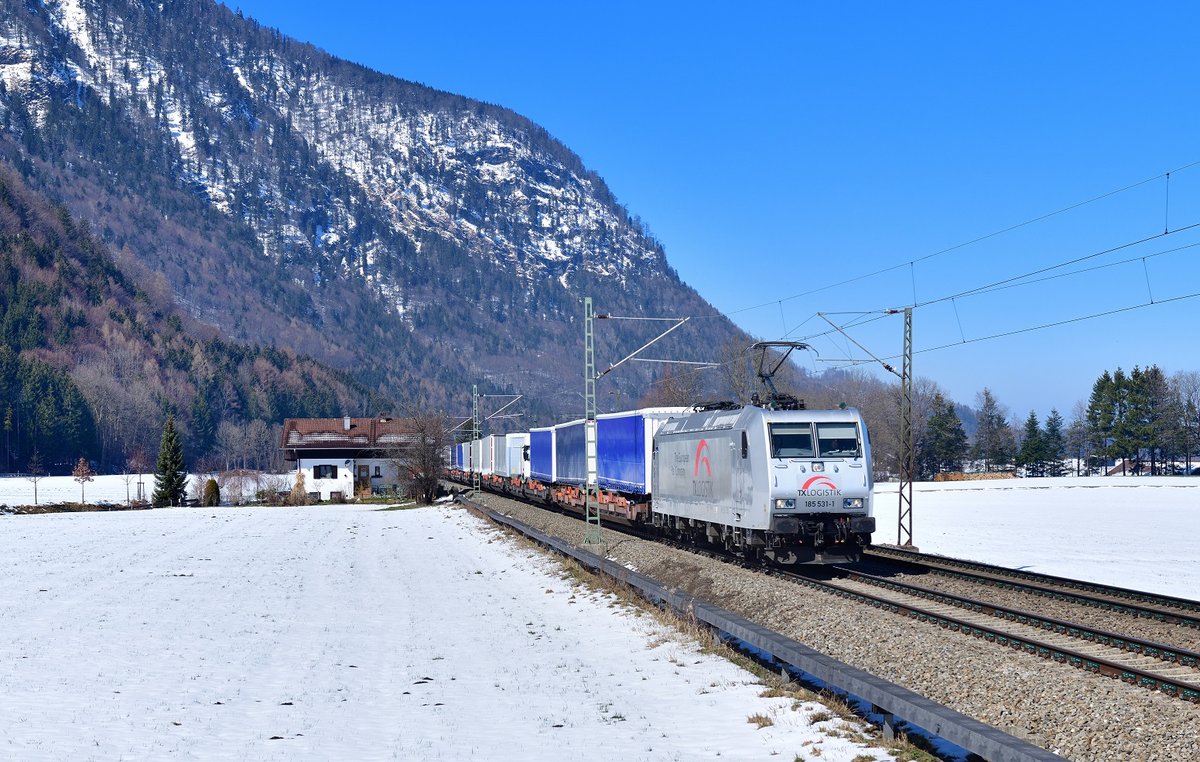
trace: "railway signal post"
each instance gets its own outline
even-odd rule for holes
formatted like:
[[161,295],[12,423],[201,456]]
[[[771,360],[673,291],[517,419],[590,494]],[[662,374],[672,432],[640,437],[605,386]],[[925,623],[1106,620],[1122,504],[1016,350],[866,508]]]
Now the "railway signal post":
[[472,432],[471,445],[468,449],[470,453],[469,458],[471,462],[472,484],[471,498],[474,499],[478,497],[480,490],[480,472],[473,462],[474,456],[474,442],[481,440],[481,424],[479,416],[479,399],[478,386],[473,384],[472,407]]
[[899,487],[898,546],[912,546],[912,483],[916,474],[913,417],[912,405],[913,389],[912,360],[912,308],[907,306],[904,310],[904,351],[901,376],[901,445],[902,449],[901,472]]
[[596,416],[596,379],[594,349],[594,322],[595,316],[591,297],[584,298],[585,354],[585,444],[586,474],[585,519],[587,524],[583,541],[587,545],[602,545],[604,541],[599,511]]
[[[598,491],[598,463],[596,423],[596,382],[602,377],[636,356],[687,322],[690,318],[616,316],[595,313],[591,297],[584,297],[585,358],[585,439],[586,477],[585,516],[588,526],[585,532],[584,543],[596,545],[603,544]],[[594,323],[597,319],[652,321],[672,322],[673,325],[602,372],[596,373],[594,346]]]
[[901,404],[901,443],[898,526],[897,545],[912,547],[912,483],[916,475],[916,464],[912,402],[913,398],[912,347],[912,306],[901,309],[887,309],[884,314],[904,314],[903,358],[901,371],[897,372],[894,367],[872,353],[847,333],[843,328],[832,321],[823,313],[816,313],[836,330],[865,352],[885,369],[900,378]]

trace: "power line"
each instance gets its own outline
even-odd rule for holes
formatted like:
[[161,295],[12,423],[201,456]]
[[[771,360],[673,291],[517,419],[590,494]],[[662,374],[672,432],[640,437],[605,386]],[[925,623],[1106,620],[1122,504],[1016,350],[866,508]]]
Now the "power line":
[[[865,280],[926,261],[1054,217],[1129,191],[1163,178],[1169,183],[1171,174],[1176,174],[1200,165],[1200,159],[1176,168],[1044,214],[911,260],[799,293],[716,315],[699,316],[710,318],[725,317],[808,296],[821,291]],[[914,276],[913,284],[914,298],[914,306],[916,301]],[[1177,232],[1187,228],[1182,228],[1172,232]]]
[[[1042,274],[1179,233],[1200,228],[1200,221],[1164,233],[1160,233],[1114,246],[1095,252],[966,290],[929,300],[912,306],[920,308],[964,298],[1071,276],[1163,255],[1194,247],[1200,244],[1190,244],[1130,259],[1039,279],[1034,277]],[[887,311],[864,311],[859,313],[864,316],[861,322],[846,324],[846,328],[867,325],[891,314]],[[809,341],[831,335],[835,332],[828,330],[806,336],[799,340]]]
[[[962,341],[916,351],[921,353],[1074,323],[1125,312],[1147,306],[1194,298],[1200,293],[1155,302],[1150,289],[1148,270],[1146,274],[1150,302],[1142,304],[967,340],[963,332],[955,300],[1081,274],[1136,261],[1155,257],[1200,245],[1191,244],[1136,258],[1041,278],[1036,276],[1182,232],[1200,228],[1200,221],[1170,231],[1168,215],[1163,232],[953,294],[918,303],[916,291],[915,264],[927,261],[1132,190],[1162,178],[1168,183],[1166,215],[1169,214],[1169,176],[1200,165],[1199,159],[1177,168],[1098,195],[1053,211],[911,260],[778,299],[728,312],[693,317],[700,319],[726,317],[776,304],[784,320],[785,339],[819,315],[815,313],[788,331],[782,303],[831,289],[847,285],[908,267],[910,272],[914,309],[949,301],[953,303]],[[885,309],[852,313],[825,313],[830,314],[859,314],[859,318],[846,324],[845,328],[858,327],[872,323],[894,313]],[[715,367],[722,367],[749,358],[749,352],[738,357],[682,374],[687,375]],[[804,336],[803,342],[835,334],[833,329]],[[831,368],[836,369],[863,364],[864,361]]]
[[[1200,298],[1200,291],[1165,299],[1147,301],[1142,303],[1052,322],[943,344],[914,351],[914,354],[922,354],[959,346],[1023,334],[1104,317],[1126,313],[1149,307]],[[831,370],[840,370],[874,362],[874,360],[863,360],[832,367]],[[893,355],[883,359],[896,360],[901,355]]]
[[1031,277],[1136,246],[1171,235],[1190,230],[1200,228],[1200,221],[1171,231],[1156,234],[1062,262],[954,294],[930,300],[914,305],[914,307],[923,307],[938,303],[994,290],[998,287],[1024,280]]
[[1193,243],[1137,257],[1130,258],[1040,278],[1032,279],[1014,283],[1008,283],[973,292],[970,296],[976,296],[1026,286],[1098,271],[1149,259],[1193,248],[1200,247],[1200,243]]

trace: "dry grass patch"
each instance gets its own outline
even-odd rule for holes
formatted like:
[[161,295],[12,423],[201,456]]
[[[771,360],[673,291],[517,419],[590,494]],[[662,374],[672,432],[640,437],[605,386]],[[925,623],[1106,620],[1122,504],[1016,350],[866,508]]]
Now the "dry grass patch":
[[832,720],[834,716],[832,712],[826,709],[822,709],[813,712],[808,718],[811,724],[815,724]]
[[760,729],[766,727],[774,725],[773,719],[761,713],[757,713],[747,718],[747,723],[754,724]]

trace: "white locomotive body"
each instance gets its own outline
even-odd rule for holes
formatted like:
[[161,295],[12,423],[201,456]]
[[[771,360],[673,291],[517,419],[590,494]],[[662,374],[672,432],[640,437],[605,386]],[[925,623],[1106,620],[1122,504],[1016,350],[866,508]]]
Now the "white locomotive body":
[[654,436],[653,523],[668,533],[686,541],[719,544],[752,558],[765,557],[780,563],[824,563],[858,558],[875,528],[870,496],[873,485],[869,438],[858,410],[774,410],[750,406],[733,409],[704,410],[667,421]]

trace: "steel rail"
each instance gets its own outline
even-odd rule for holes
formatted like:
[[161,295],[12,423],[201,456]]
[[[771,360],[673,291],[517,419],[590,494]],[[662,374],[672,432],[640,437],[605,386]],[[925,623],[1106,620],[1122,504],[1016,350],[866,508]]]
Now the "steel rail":
[[1194,628],[1200,628],[1200,602],[1072,579],[1017,570],[976,562],[885,547],[872,546],[864,550],[864,557],[888,559],[937,570],[950,575],[997,585],[1009,589],[1028,592],[1078,603],[1092,607]]
[[891,596],[867,592],[836,581],[823,581],[792,572],[775,570],[774,574],[827,593],[852,600],[953,631],[972,636],[1086,670],[1118,679],[1125,683],[1159,691],[1167,695],[1200,704],[1200,682],[1189,682],[1116,659],[1099,656],[1034,637],[1017,633],[1000,625],[986,624],[981,617],[950,615],[943,611],[936,611],[897,597],[904,594],[893,591]]
[[[834,567],[843,571],[853,579],[861,580],[869,584],[916,596],[931,601],[963,608],[969,611],[984,614],[1106,647],[1175,664],[1185,668],[1200,669],[1200,653],[1136,637],[1118,634],[1064,620],[986,602],[873,575],[853,569]],[[1195,677],[1200,681],[1200,671]]]

